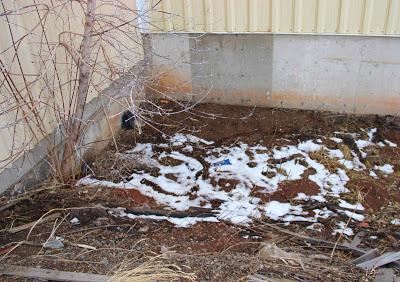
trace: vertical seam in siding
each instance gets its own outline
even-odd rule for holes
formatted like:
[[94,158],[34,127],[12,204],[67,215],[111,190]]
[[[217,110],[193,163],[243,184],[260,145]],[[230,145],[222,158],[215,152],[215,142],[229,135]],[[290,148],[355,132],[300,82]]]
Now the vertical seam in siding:
[[399,2],[398,0],[394,0],[397,2],[391,1],[390,5],[390,9],[388,18],[387,31],[388,34],[395,34],[397,30],[396,29],[396,18],[397,20],[396,13],[393,12],[396,11],[396,7],[398,10]]
[[340,34],[341,28],[342,12],[342,0],[339,0],[338,15],[337,23],[336,32]]
[[190,1],[187,1],[183,0],[184,6],[184,13],[185,23],[186,27],[189,32],[193,31],[193,26],[194,28],[193,21],[192,4]]
[[316,0],[315,11],[315,15],[313,32],[315,32],[315,34],[318,30],[319,13],[319,7],[320,1],[318,0]]
[[279,32],[280,30],[280,24],[278,20],[278,16],[280,11],[280,4],[279,0],[272,0],[272,10],[271,8],[272,16],[272,23],[271,28],[272,32]]
[[206,31],[212,32],[213,30],[213,25],[212,21],[213,17],[213,9],[212,0],[204,0],[203,3],[204,7],[204,11],[205,23]]
[[302,30],[303,24],[302,20],[303,10],[303,4],[304,4],[303,0],[295,0],[297,1],[292,0],[293,22],[292,27],[292,31],[295,32],[301,32]]
[[361,14],[361,19],[359,29],[359,33],[369,33],[370,19],[369,21],[370,9],[368,9],[368,12],[366,12],[367,8],[367,0],[363,0],[363,2]]
[[248,21],[249,31],[259,31],[258,19],[257,10],[257,6],[254,2],[257,0],[248,0],[249,13],[248,14]]
[[235,6],[233,2],[233,0],[227,0],[227,22],[228,22],[227,26],[227,30],[230,31],[236,31],[235,24]]
[[270,0],[269,5],[269,26],[268,28],[271,33],[273,30],[272,25],[273,25],[272,21],[273,13],[273,0]]
[[292,13],[291,20],[290,31],[293,32],[294,32],[294,29],[296,17],[296,4],[295,6],[296,1],[295,0],[291,0],[291,9],[292,7],[291,12]]
[[384,28],[383,32],[384,34],[388,34],[388,24],[391,8],[392,4],[392,0],[388,0],[386,14],[384,22]]
[[164,16],[167,16],[163,19],[165,19],[165,27],[167,31],[169,31],[173,30],[173,26],[171,16],[172,18],[170,0],[165,0],[163,1],[165,6],[164,5],[165,11]]

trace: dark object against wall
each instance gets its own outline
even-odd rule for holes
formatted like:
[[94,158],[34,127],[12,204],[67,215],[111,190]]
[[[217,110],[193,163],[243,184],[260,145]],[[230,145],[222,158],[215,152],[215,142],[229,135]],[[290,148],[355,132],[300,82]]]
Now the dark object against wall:
[[126,111],[122,114],[121,123],[121,128],[124,129],[134,129],[135,124],[134,120],[135,121],[133,113],[130,111]]

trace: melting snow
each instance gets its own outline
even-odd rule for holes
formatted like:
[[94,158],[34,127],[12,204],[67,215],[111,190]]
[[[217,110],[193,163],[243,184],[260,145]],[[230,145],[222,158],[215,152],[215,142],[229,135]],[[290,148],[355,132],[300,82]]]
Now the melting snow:
[[265,209],[265,213],[268,217],[272,219],[277,220],[281,217],[282,217],[290,213],[293,207],[292,207],[290,203],[281,203],[276,201],[272,201],[268,203],[267,202]]
[[340,199],[339,202],[339,207],[341,207],[347,209],[354,210],[358,210],[363,211],[364,209],[364,208],[361,203],[351,204],[349,203],[344,200]]
[[369,175],[375,179],[378,179],[378,175],[373,171],[371,170],[369,173]]
[[[297,146],[293,145],[272,148],[268,148],[260,145],[252,146],[240,142],[230,146],[210,147],[214,142],[205,140],[195,136],[178,133],[169,137],[163,136],[171,143],[165,144],[139,143],[125,154],[139,154],[142,162],[159,169],[158,175],[154,176],[144,171],[137,171],[130,176],[129,181],[116,183],[105,180],[99,180],[91,176],[81,179],[77,185],[97,185],[115,188],[136,189],[146,196],[151,197],[161,205],[165,205],[173,209],[182,211],[194,207],[212,208],[211,201],[217,201],[221,203],[216,211],[216,217],[202,218],[186,218],[180,219],[163,216],[137,216],[127,213],[122,215],[132,218],[143,218],[159,220],[167,220],[181,227],[187,227],[199,221],[217,222],[221,220],[227,220],[237,224],[248,224],[255,218],[266,216],[273,220],[280,220],[285,222],[300,221],[315,223],[320,218],[326,219],[333,216],[343,215],[357,221],[364,221],[364,216],[360,214],[365,208],[359,203],[351,204],[341,199],[339,195],[350,191],[345,187],[349,179],[344,169],[338,168],[333,172],[317,161],[311,158],[309,153],[323,150],[328,152],[329,157],[341,164],[348,170],[366,170],[365,166],[352,151],[353,160],[345,160],[343,152],[338,149],[330,149],[322,144],[321,140],[300,142]],[[315,172],[307,177],[319,187],[320,191],[317,195],[308,196],[303,193],[298,193],[294,200],[299,202],[314,201],[322,204],[327,202],[326,196],[339,198],[338,204],[340,208],[335,212],[326,208],[314,209],[313,216],[304,211],[302,206],[284,202],[273,201],[263,204],[258,196],[252,196],[252,192],[256,186],[259,192],[267,194],[275,192],[283,181],[301,180],[305,171],[311,169]],[[358,147],[363,148],[373,145],[372,138],[376,129],[367,131],[368,140],[355,140]],[[351,236],[354,232],[341,221],[334,232]],[[195,158],[187,155],[199,147],[207,152],[202,162]],[[385,173],[393,173],[393,166],[387,164],[373,167]],[[161,161],[167,157],[179,161],[178,165],[163,165]],[[211,165],[226,160],[230,161],[229,165],[215,166]],[[341,138],[329,137],[332,141],[339,143],[343,142]],[[225,189],[214,184],[228,180],[224,185]],[[378,177],[375,172],[369,171],[371,177]],[[161,153],[153,152],[156,146]],[[397,144],[385,142],[391,147]],[[174,180],[167,176],[173,174]],[[208,175],[204,180],[202,175]],[[150,181],[154,186],[148,185]],[[160,189],[154,189],[156,185]]]
[[388,144],[389,147],[397,147],[397,144],[394,143],[388,140],[384,140],[386,144]]
[[163,216],[153,215],[135,215],[128,212],[126,212],[124,208],[119,208],[109,212],[109,213],[115,216],[122,217],[127,217],[131,219],[142,219],[161,220],[159,221],[165,220],[170,222],[174,224],[179,227],[188,227],[195,224],[199,222],[219,222],[218,218],[212,217],[188,217],[180,218]]
[[391,224],[396,225],[400,225],[400,219],[393,219],[391,222]]
[[374,168],[375,170],[379,170],[386,174],[390,174],[394,172],[393,167],[393,166],[389,164],[384,164],[386,165],[379,166],[375,166]]
[[357,221],[362,221],[366,218],[362,215],[358,214],[353,211],[343,210],[337,210],[338,212],[347,216],[352,219],[356,220]]
[[337,143],[341,143],[344,141],[340,138],[334,137],[330,137],[329,139]]
[[80,220],[77,218],[75,217],[71,219],[70,222],[72,224],[76,225],[80,223]]
[[354,233],[352,229],[348,227],[347,227],[345,222],[338,222],[337,224],[338,228],[333,231],[332,235],[340,234],[344,234],[345,235],[350,236],[354,235]]

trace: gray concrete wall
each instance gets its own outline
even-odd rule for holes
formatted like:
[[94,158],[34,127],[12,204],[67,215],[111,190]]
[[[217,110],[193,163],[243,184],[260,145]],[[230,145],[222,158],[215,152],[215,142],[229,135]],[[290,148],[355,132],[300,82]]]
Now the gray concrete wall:
[[162,73],[162,78],[155,82],[152,89],[180,99],[243,105],[323,110],[362,114],[391,114],[398,115],[400,111],[400,38],[377,37],[301,35],[243,34],[149,34],[147,38],[146,55],[150,63],[152,74]]

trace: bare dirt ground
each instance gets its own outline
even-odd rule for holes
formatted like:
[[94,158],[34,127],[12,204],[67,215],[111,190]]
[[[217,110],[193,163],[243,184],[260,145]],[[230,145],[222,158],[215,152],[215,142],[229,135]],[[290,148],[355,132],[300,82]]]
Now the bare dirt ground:
[[[24,194],[11,192],[3,197],[0,206],[17,199],[23,199],[15,205],[0,212],[0,262],[62,270],[112,275],[123,262],[129,261],[133,266],[138,266],[152,257],[162,255],[160,259],[175,265],[184,272],[195,273],[197,281],[246,281],[247,275],[260,274],[272,278],[291,279],[287,281],[373,281],[374,271],[365,271],[351,264],[351,260],[357,257],[354,253],[326,246],[316,246],[284,231],[288,231],[341,244],[351,241],[353,237],[333,233],[339,220],[347,221],[354,234],[364,231],[359,247],[378,248],[382,251],[399,251],[400,228],[390,222],[400,215],[400,148],[393,146],[375,146],[368,149],[368,156],[360,159],[367,169],[356,171],[348,171],[349,180],[346,184],[348,191],[340,197],[349,202],[360,202],[365,209],[363,220],[351,220],[343,215],[330,217],[317,222],[323,226],[320,231],[309,229],[310,222],[294,221],[289,224],[263,216],[246,225],[236,224],[223,220],[216,222],[201,222],[186,228],[176,227],[171,222],[113,216],[103,208],[125,207],[129,209],[162,210],[166,207],[152,197],[134,189],[113,189],[100,186],[65,186],[49,181],[36,188],[45,190]],[[360,154],[351,142],[338,145],[327,137],[337,137],[337,132],[354,133],[365,136],[365,129],[377,128],[373,142],[378,143],[388,141],[400,145],[400,132],[391,119],[372,116],[361,117],[321,112],[267,109],[202,104],[190,112],[152,117],[152,126],[144,126],[142,134],[129,130],[122,132],[116,139],[118,150],[112,144],[101,154],[89,162],[96,178],[117,182],[126,180],[134,171],[144,171],[155,175],[159,172],[127,162],[116,161],[115,154],[129,150],[138,143],[159,144],[165,142],[165,135],[170,136],[177,133],[190,134],[214,142],[213,146],[229,146],[240,142],[274,148],[297,144],[303,141],[324,138],[324,144],[347,153]],[[267,204],[272,201],[294,203],[300,192],[310,197],[319,193],[319,187],[307,177],[314,173],[308,168],[301,179],[280,182],[277,191],[267,193],[257,185],[252,188],[251,195],[260,199],[260,204]],[[263,242],[272,243],[289,252],[296,253],[302,260],[273,259],[258,255]],[[16,233],[10,233],[9,229],[38,219],[45,214],[55,213],[60,212],[60,218]],[[222,189],[233,189],[238,184],[236,179],[212,179],[203,171],[202,179],[208,178],[213,186]],[[335,211],[335,198],[324,203],[308,201],[303,203],[303,210],[311,212],[318,208],[327,207]],[[320,161],[328,170],[334,171],[340,166],[319,152],[310,152],[310,158]],[[65,246],[61,249],[44,248],[40,245],[52,235],[62,237]],[[394,172],[373,177],[369,173],[375,167],[390,164]],[[208,168],[201,155],[200,150],[194,150],[188,154]],[[175,166],[176,159],[162,158],[160,164]],[[169,194],[153,183],[143,183],[162,193]],[[214,200],[209,203],[212,209],[219,209],[222,203]],[[79,225],[69,222],[74,218],[79,218]],[[76,244],[86,244],[96,249],[89,249]],[[15,281],[15,278],[0,277],[5,281]],[[175,179],[173,173],[168,178]]]

